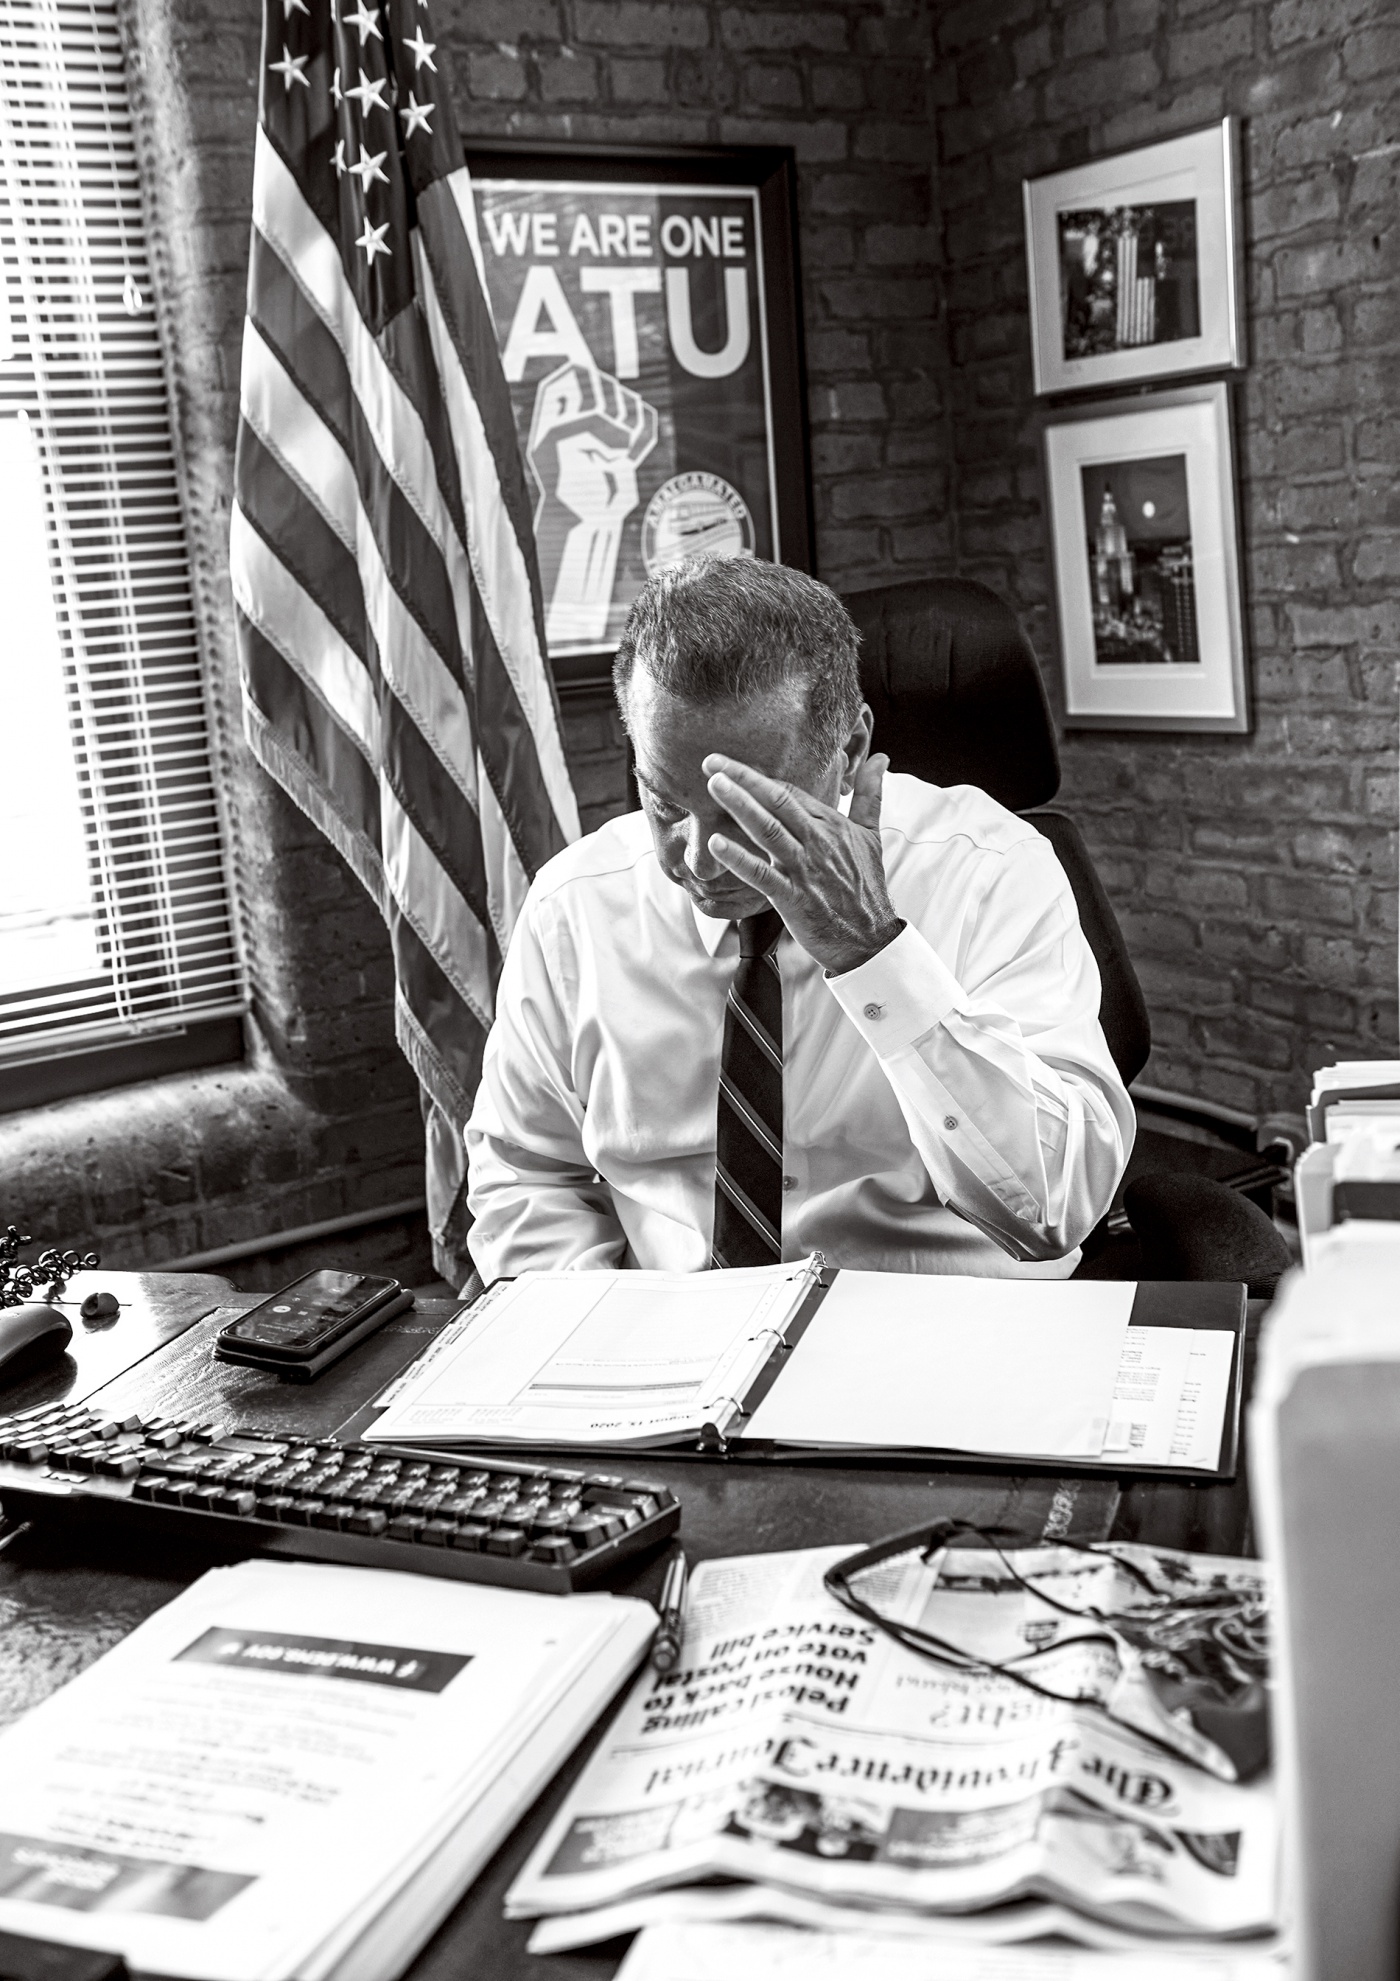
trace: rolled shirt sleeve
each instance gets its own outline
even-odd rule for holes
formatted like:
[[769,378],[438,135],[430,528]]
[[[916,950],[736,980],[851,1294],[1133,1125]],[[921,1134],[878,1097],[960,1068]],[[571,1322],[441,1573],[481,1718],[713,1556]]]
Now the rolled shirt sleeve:
[[1107,1050],[1099,1020],[1100,978],[1063,871],[1048,843],[1038,838],[1015,843],[995,862],[954,969],[943,960],[902,902],[907,926],[885,949],[859,968],[826,980],[831,993],[880,1062],[931,1182],[942,1200],[1018,1260],[1060,1258],[1080,1244],[1109,1207],[1133,1140],[1134,1112]]

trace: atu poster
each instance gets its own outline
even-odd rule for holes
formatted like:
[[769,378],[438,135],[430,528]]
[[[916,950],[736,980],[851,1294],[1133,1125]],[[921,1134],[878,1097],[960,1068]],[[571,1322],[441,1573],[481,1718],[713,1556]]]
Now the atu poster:
[[535,524],[550,652],[554,657],[611,651],[616,646],[630,604],[649,573],[700,550],[779,559],[758,195],[753,189],[478,178],[475,187],[486,282],[523,451],[536,494]]

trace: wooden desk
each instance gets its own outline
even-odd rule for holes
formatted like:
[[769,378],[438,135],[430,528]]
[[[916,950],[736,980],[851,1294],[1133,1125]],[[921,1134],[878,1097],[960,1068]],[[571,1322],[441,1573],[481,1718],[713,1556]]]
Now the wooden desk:
[[[1028,1540],[1047,1535],[1085,1540],[1132,1539],[1217,1553],[1253,1553],[1244,1471],[1229,1485],[1132,1483],[1122,1489],[1110,1478],[1053,1479],[1003,1474],[821,1465],[767,1466],[652,1458],[648,1453],[631,1469],[668,1485],[683,1502],[681,1535],[691,1559],[867,1540],[946,1515],[1017,1528]],[[102,1387],[114,1403],[329,1434],[397,1372],[455,1309],[450,1302],[430,1302],[387,1326],[315,1384],[304,1388],[210,1360],[211,1335],[226,1317],[257,1302],[210,1276],[105,1274],[89,1275],[127,1301],[120,1321],[100,1336],[76,1325],[71,1364],[0,1393],[0,1412]],[[68,1680],[219,1558],[205,1550],[153,1550],[135,1538],[97,1559],[91,1545],[54,1527],[21,1529],[0,1551],[0,1723],[5,1723]],[[502,1919],[502,1896],[591,1749],[596,1733],[562,1772],[408,1972],[412,1981],[515,1981],[603,1981],[614,1972],[623,1947],[536,1960],[524,1951],[530,1928]],[[660,1592],[661,1562],[645,1561],[618,1585],[620,1592],[654,1599]],[[1251,1303],[1245,1381],[1251,1383],[1261,1303]],[[88,1282],[75,1280],[70,1296],[79,1301]]]

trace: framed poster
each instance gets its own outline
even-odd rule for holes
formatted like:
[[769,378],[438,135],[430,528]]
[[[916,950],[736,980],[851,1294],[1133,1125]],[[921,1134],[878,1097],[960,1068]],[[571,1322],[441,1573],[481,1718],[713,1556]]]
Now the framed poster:
[[1150,381],[1161,377],[1243,366],[1241,232],[1239,213],[1238,124],[1229,117],[1208,129],[1023,182],[1035,390],[1042,394]]
[[1067,726],[1237,732],[1248,730],[1236,499],[1228,388],[1218,380],[1127,401],[1099,402],[1049,416],[1043,428],[1044,466]]
[[483,270],[524,457],[536,496],[535,524],[551,663],[562,686],[601,678],[637,592],[652,571],[700,550],[740,552],[811,568],[810,492],[793,227],[793,166],[784,150],[732,150],[658,156],[515,148],[468,147]]

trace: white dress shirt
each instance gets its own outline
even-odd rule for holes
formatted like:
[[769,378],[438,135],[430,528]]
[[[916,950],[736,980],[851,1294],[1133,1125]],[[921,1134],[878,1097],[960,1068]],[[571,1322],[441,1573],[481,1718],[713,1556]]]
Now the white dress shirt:
[[[783,985],[783,1258],[821,1250],[831,1264],[880,1270],[1068,1277],[1083,1239],[1108,1208],[1131,1147],[1135,1116],[1099,1026],[1100,979],[1064,871],[1044,838],[975,787],[940,788],[894,773],[885,777],[881,833],[887,884],[904,931],[865,965],[832,978],[786,933],[775,952]],[[708,1265],[713,1216],[718,1076],[726,997],[740,957],[735,925],[702,916],[658,865],[643,813],[620,817],[550,860],[534,881],[508,951],[468,1139],[473,1258],[485,1281],[533,1269],[625,1267],[700,1270]]]

